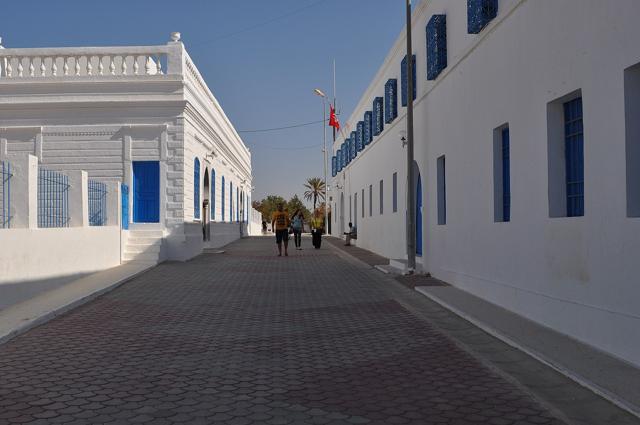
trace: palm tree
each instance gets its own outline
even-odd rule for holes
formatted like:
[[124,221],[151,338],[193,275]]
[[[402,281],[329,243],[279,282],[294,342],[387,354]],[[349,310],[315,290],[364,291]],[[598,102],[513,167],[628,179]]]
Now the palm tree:
[[304,193],[304,198],[309,201],[313,199],[313,209],[315,212],[316,208],[317,200],[320,199],[325,200],[325,185],[322,179],[317,177],[308,178],[304,186],[307,189]]

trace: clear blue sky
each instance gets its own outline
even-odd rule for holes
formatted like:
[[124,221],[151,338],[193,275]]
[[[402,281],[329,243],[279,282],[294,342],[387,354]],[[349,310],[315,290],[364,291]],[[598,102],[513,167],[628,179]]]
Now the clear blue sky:
[[[320,87],[329,95],[332,90],[332,62],[335,57],[337,65],[338,108],[343,114],[341,121],[346,120],[370,82],[404,25],[404,0],[200,0],[167,1],[163,0],[112,0],[104,2],[81,0],[33,0],[7,3],[1,7],[2,21],[0,32],[5,47],[85,46],[96,45],[150,45],[167,43],[171,31],[180,31],[186,47],[209,86],[238,130],[262,129],[303,123],[322,119],[321,99],[313,95],[313,88]],[[254,201],[268,194],[279,194],[287,198],[303,192],[302,184],[307,177],[322,176],[321,123],[288,131],[260,133],[240,133],[253,155]],[[316,144],[318,148],[298,149]]]

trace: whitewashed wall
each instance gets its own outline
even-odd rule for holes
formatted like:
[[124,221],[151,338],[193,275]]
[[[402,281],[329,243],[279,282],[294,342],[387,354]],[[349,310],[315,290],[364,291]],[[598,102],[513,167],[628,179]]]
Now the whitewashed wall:
[[[523,0],[499,1],[499,16],[479,35],[467,35],[466,1],[424,0],[414,13],[414,51],[417,56],[418,97],[415,103],[415,157],[422,174],[424,215],[424,256],[418,260],[435,276],[640,366],[640,307],[636,301],[640,295],[636,266],[640,249],[640,221],[626,215],[624,70],[640,61],[640,35],[636,20],[640,13],[640,3],[633,0],[621,0],[614,3],[595,0]],[[348,218],[348,195],[374,184],[374,218],[358,218],[358,244],[392,258],[404,257],[405,152],[398,141],[406,109],[400,106],[400,62],[404,56],[405,42],[402,34],[348,122],[352,129],[370,107],[374,96],[384,96],[384,84],[388,78],[398,78],[399,118],[379,136],[333,182],[345,185]],[[585,133],[585,216],[577,218],[549,218],[547,135],[547,104],[578,89],[582,89]],[[495,223],[493,192],[493,129],[509,122],[511,138],[511,223]],[[438,12],[447,14],[448,66],[435,82],[426,82],[425,26],[429,18]],[[447,225],[437,225],[436,160],[446,154]],[[389,214],[391,203],[390,175],[398,169],[399,213]],[[385,175],[385,215],[376,215],[375,187]],[[334,235],[340,229],[334,222]]]

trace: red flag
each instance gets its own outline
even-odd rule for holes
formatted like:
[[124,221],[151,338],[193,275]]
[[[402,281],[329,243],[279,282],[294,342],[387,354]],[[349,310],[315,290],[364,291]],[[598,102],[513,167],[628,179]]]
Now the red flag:
[[335,110],[331,104],[330,105],[330,115],[329,126],[336,128],[339,132],[340,128],[340,124],[335,113]]

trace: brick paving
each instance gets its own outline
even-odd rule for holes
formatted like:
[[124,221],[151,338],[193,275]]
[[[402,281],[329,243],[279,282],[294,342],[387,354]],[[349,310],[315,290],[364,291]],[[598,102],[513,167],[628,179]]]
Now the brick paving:
[[[0,346],[0,424],[126,424],[130,423],[171,424],[185,423],[200,424],[489,424],[493,425],[558,424],[565,423],[512,380],[488,366],[432,324],[414,315],[395,295],[399,288],[388,289],[389,281],[378,282],[370,270],[340,257],[333,248],[311,249],[307,239],[303,251],[292,250],[290,257],[276,257],[272,238],[252,238],[230,245],[222,255],[205,254],[187,263],[165,263],[100,298]],[[398,287],[412,297],[421,297],[405,288]]]

